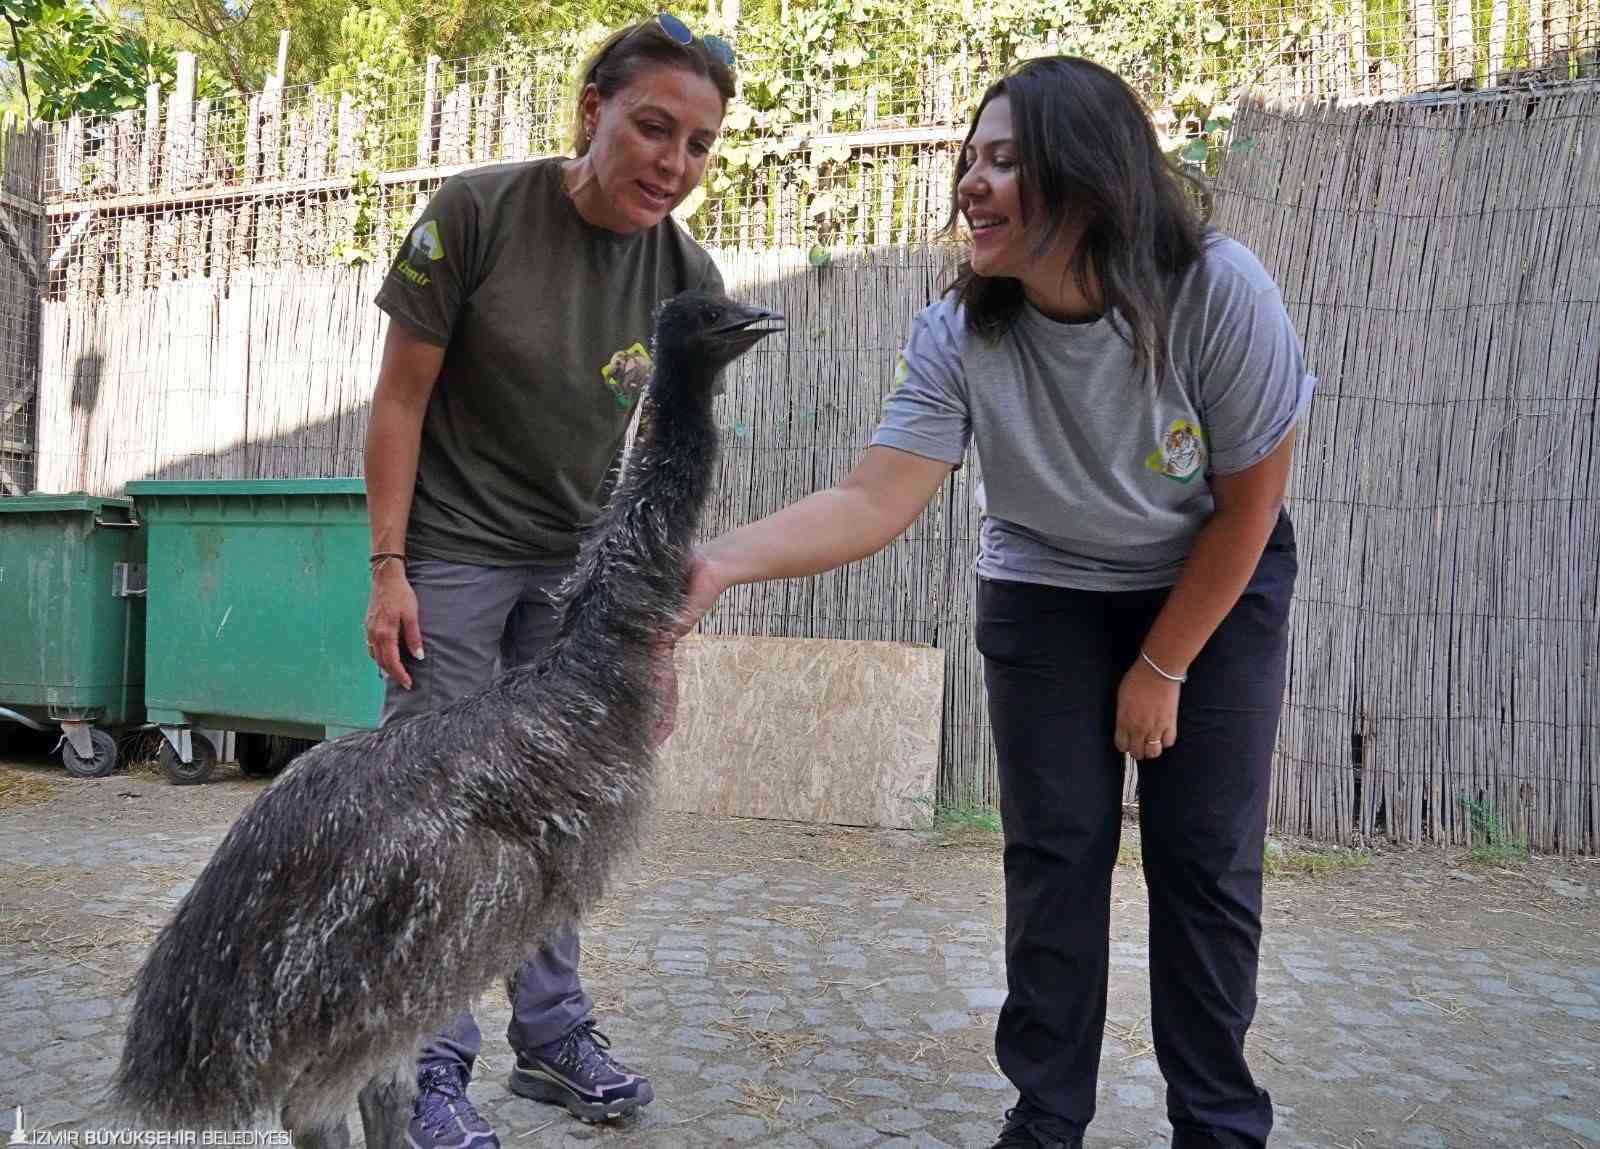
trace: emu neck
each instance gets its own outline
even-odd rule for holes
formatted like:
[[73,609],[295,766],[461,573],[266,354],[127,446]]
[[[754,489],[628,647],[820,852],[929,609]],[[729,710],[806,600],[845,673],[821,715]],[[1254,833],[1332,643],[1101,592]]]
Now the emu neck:
[[671,358],[658,362],[638,436],[604,512],[584,542],[560,637],[561,659],[570,666],[596,667],[601,660],[619,661],[649,654],[649,648],[667,637],[684,604],[689,550],[706,498],[718,446],[706,389],[672,376]]

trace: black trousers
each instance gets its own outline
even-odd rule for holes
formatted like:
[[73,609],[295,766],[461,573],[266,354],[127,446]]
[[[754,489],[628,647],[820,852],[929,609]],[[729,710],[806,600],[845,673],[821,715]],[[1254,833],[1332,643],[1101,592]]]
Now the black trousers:
[[[995,1036],[999,1064],[1024,1102],[1082,1131],[1092,1118],[1106,1009],[1111,877],[1119,846],[1124,763],[1113,744],[1117,689],[1169,592],[1096,593],[985,579],[980,583],[977,642],[984,657],[989,709],[997,752],[1005,848],[1007,996]],[[1265,819],[1272,753],[1284,687],[1289,602],[1297,568],[1292,524],[1283,515],[1247,589],[1194,662],[1181,695],[1176,745],[1138,771],[1141,842],[1148,891],[1152,1032],[1177,1148],[1264,1146],[1272,1121],[1271,1099],[1252,1079],[1242,1047],[1256,1004]]]

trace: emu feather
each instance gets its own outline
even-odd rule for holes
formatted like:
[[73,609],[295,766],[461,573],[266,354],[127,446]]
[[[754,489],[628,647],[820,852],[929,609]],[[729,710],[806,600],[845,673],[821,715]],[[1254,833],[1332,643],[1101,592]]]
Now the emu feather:
[[156,941],[135,981],[135,998],[112,1093],[125,1112],[161,1126],[237,1127],[270,1113],[298,1134],[340,1129],[350,1102],[371,1080],[392,1094],[409,1090],[416,1046],[490,984],[513,970],[549,929],[579,917],[601,897],[612,867],[634,844],[649,792],[654,761],[649,732],[660,710],[652,665],[683,607],[689,549],[705,501],[718,443],[710,407],[720,369],[782,324],[770,312],[697,291],[676,297],[657,311],[653,369],[639,439],[606,509],[583,542],[575,575],[564,592],[562,629],[546,657],[435,713],[319,745],[306,753],[242,814]]

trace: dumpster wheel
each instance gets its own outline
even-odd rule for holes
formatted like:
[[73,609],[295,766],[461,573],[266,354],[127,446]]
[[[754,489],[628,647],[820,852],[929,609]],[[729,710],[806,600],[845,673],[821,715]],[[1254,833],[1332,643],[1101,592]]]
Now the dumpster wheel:
[[266,778],[276,776],[303,751],[316,744],[314,740],[275,735],[240,733],[238,737],[238,759],[241,771],[246,777]]
[[93,749],[93,758],[81,758],[66,737],[61,740],[60,757],[68,773],[78,778],[100,778],[110,775],[117,767],[119,758],[117,744],[112,735],[97,728],[90,728],[89,733]]
[[159,754],[159,764],[173,785],[191,785],[203,783],[210,777],[217,758],[216,751],[208,738],[198,733],[192,733],[191,738],[191,762],[183,763],[169,741],[164,738]]

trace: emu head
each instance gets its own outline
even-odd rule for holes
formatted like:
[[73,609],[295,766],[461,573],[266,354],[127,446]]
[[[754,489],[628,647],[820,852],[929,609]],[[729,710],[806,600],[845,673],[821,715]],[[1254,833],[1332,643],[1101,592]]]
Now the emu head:
[[716,379],[720,371],[767,336],[784,330],[783,317],[766,309],[709,291],[686,291],[664,302],[657,311],[654,354],[656,366],[654,385],[660,397],[673,393],[697,393],[708,400],[717,388]]

